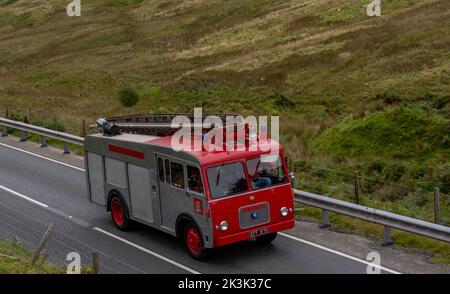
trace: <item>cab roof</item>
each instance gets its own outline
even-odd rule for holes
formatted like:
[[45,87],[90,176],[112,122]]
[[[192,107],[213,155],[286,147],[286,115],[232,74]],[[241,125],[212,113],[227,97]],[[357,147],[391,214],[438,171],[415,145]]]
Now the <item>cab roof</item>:
[[[257,150],[251,152],[247,146],[245,151],[225,151],[212,151],[212,152],[204,150],[200,151],[194,151],[193,147],[191,151],[179,151],[189,154],[194,157],[199,161],[201,165],[210,165],[219,164],[227,162],[234,161],[241,159],[244,157],[255,157],[259,156],[263,154],[269,154],[271,149],[269,148],[279,148],[281,151],[281,146],[276,142],[272,140],[268,139],[266,143],[260,145],[259,147],[263,147],[266,151]],[[164,137],[160,137],[144,142],[146,144],[152,145],[159,146],[172,149],[172,143],[171,145],[172,136],[168,136]]]

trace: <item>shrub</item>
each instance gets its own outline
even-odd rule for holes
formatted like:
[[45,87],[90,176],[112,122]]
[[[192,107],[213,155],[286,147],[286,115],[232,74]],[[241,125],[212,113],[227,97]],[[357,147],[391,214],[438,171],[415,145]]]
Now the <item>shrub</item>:
[[294,107],[296,106],[296,102],[290,97],[287,95],[283,93],[277,93],[274,95],[276,98],[275,103],[280,106],[283,107]]
[[125,107],[131,107],[135,105],[139,102],[139,96],[133,89],[129,88],[124,88],[119,92],[119,96],[121,104]]
[[395,92],[388,90],[383,93],[379,94],[376,95],[376,99],[381,100],[383,100],[384,103],[389,104],[395,104],[399,102],[400,102],[400,98]]

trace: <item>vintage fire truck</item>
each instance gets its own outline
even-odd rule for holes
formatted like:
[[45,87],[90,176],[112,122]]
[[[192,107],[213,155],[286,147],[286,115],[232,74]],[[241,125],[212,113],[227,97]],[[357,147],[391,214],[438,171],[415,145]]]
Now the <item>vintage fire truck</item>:
[[[294,212],[293,193],[286,163],[282,150],[270,161],[263,160],[265,156],[273,156],[261,151],[199,151],[175,151],[171,146],[171,138],[173,134],[169,123],[174,115],[136,115],[138,116],[120,117],[99,120],[101,133],[87,136],[85,142],[85,159],[89,201],[105,207],[111,214],[114,225],[120,230],[127,230],[132,222],[142,223],[183,239],[187,251],[194,259],[203,260],[210,249],[249,239],[262,243],[269,243],[276,238],[277,232],[294,227]],[[279,144],[269,140],[267,144]]]

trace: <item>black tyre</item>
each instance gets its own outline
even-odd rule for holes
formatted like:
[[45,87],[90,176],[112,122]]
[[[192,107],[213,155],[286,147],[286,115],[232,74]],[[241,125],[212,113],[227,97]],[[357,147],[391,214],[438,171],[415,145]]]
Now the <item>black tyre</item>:
[[111,215],[114,225],[120,230],[124,231],[128,231],[130,227],[130,222],[127,209],[126,206],[121,197],[115,195],[111,197],[110,201]]
[[261,244],[268,244],[275,240],[277,236],[277,232],[273,233],[272,233],[257,237],[256,236],[256,241]]
[[206,259],[208,255],[208,250],[204,246],[203,238],[201,233],[197,226],[191,222],[185,226],[184,231],[183,237],[186,250],[187,250],[191,257],[197,260],[202,261]]

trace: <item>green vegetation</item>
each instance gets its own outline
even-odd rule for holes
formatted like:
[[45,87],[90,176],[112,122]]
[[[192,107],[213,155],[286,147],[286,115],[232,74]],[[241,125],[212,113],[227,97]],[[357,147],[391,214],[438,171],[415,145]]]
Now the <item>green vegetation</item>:
[[381,154],[390,159],[406,159],[411,161],[424,162],[442,159],[443,160],[450,161],[450,120],[438,115],[428,112],[416,107],[410,108],[400,107],[389,110],[376,112],[359,119],[350,119],[342,122],[334,127],[327,130],[314,139],[312,145],[314,149],[331,155],[340,156],[360,157]]
[[[309,1],[285,0],[221,0],[167,1],[131,0],[127,1],[95,0],[83,2],[82,17],[68,18],[64,12],[67,1],[57,0],[42,1],[0,1],[0,110],[2,114],[6,107],[23,118],[28,108],[32,108],[33,120],[40,119],[43,123],[57,113],[69,133],[80,134],[81,118],[92,124],[97,117],[150,112],[191,112],[194,107],[202,106],[205,112],[235,112],[244,115],[280,115],[281,139],[285,153],[294,160],[297,171],[297,187],[317,193],[326,193],[338,198],[353,200],[353,171],[361,172],[362,203],[430,221],[433,221],[433,188],[438,185],[442,193],[442,224],[450,225],[449,191],[450,187],[449,139],[450,101],[450,2],[446,0],[394,0],[383,3],[382,17],[367,18],[363,0]],[[140,101],[123,105],[116,95],[124,88],[134,89]],[[406,235],[398,235],[408,245]]]
[[129,107],[133,106],[137,104],[139,100],[139,96],[138,95],[134,90],[129,88],[125,88],[120,91],[119,96],[121,104],[125,107]]
[[64,273],[63,268],[58,268],[51,264],[45,261],[38,260],[35,265],[31,266],[30,264],[31,262],[32,254],[20,246],[16,244],[8,242],[9,241],[0,240],[0,274],[60,274]]

